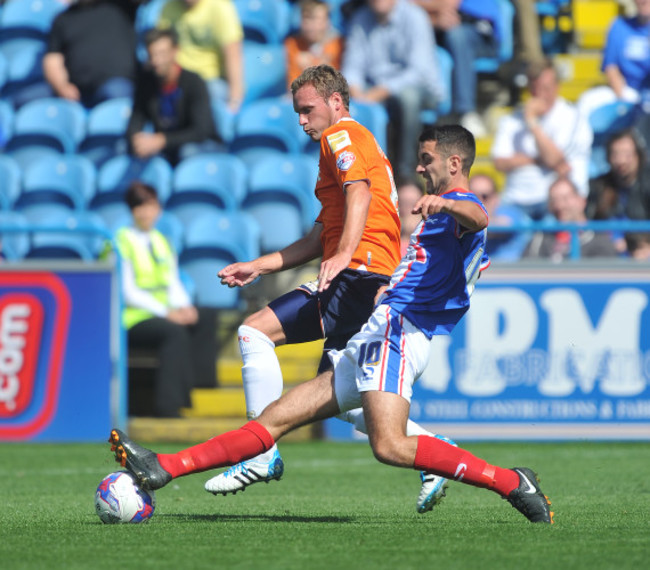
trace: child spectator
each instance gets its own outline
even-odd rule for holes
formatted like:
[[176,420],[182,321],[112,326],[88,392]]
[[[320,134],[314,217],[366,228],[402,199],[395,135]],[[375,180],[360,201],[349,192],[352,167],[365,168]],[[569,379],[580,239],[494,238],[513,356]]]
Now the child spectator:
[[343,39],[333,27],[330,18],[330,7],[325,0],[301,0],[300,5],[301,18],[299,31],[285,39],[287,54],[288,70],[287,75],[289,92],[291,82],[303,72],[306,68],[321,64],[328,64],[336,69],[340,69],[343,49]]

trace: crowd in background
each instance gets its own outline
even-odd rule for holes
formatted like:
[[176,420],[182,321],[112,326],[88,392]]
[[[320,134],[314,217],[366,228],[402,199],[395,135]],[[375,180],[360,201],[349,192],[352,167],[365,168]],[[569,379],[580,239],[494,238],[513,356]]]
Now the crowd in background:
[[[492,225],[524,224],[530,221],[554,219],[560,221],[650,219],[650,194],[645,147],[649,131],[645,117],[650,58],[647,30],[650,23],[650,0],[638,0],[623,3],[633,10],[614,19],[606,39],[601,66],[608,85],[587,91],[575,105],[559,95],[562,79],[539,41],[539,20],[533,1],[514,1],[515,52],[508,67],[526,79],[526,93],[490,132],[477,101],[481,78],[473,63],[477,58],[496,56],[504,39],[499,22],[499,0],[303,0],[286,4],[293,21],[285,38],[287,92],[293,79],[308,66],[324,62],[342,70],[348,81],[353,101],[382,106],[389,115],[387,149],[397,179],[414,186],[415,142],[429,109],[434,111],[437,122],[460,122],[480,138],[493,135],[490,157],[504,181],[501,188],[494,176],[479,175],[474,181],[493,215]],[[109,98],[128,97],[134,102],[125,137],[130,155],[143,159],[161,155],[172,165],[204,152],[228,152],[213,111],[217,100],[236,116],[247,104],[243,50],[248,40],[234,0],[59,0],[68,6],[53,19],[42,64],[45,81],[6,95],[16,109],[37,98],[52,96],[79,102],[89,110]],[[606,143],[606,164],[596,176],[589,168],[594,141],[589,118],[593,110],[617,100],[631,105],[641,118],[636,121],[638,128],[615,133]],[[548,247],[535,247],[529,233],[519,231],[490,235],[493,260],[513,261],[527,256],[566,258],[566,236],[559,232]],[[649,238],[645,235],[610,234],[613,249],[583,247],[583,255],[614,255],[644,258]],[[141,10],[158,4],[155,27],[144,31],[135,25]],[[442,48],[452,57],[451,82],[446,87],[436,50]],[[559,207],[552,191],[559,188],[576,195],[571,212]],[[447,113],[439,113],[445,97],[452,103]]]

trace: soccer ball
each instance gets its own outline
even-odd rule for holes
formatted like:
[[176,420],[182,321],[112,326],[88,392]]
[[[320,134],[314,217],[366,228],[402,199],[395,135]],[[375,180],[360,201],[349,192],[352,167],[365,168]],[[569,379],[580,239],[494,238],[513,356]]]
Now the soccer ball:
[[153,515],[155,507],[155,495],[153,491],[148,491],[140,487],[132,474],[126,471],[118,471],[108,475],[100,482],[95,495],[95,509],[100,519],[106,524],[127,523],[139,523],[149,520]]

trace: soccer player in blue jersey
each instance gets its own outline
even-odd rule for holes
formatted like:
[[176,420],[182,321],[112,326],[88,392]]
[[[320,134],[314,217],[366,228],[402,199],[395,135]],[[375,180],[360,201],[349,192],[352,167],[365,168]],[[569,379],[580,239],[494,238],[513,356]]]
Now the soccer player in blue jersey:
[[505,498],[531,522],[553,523],[553,514],[532,470],[524,467],[509,469],[490,464],[465,450],[429,435],[409,436],[406,430],[413,384],[425,368],[430,340],[434,335],[448,334],[468,309],[471,292],[481,271],[490,264],[484,250],[488,214],[478,198],[467,190],[469,172],[475,156],[475,142],[471,133],[459,125],[426,128],[419,140],[417,172],[427,181],[427,194],[416,203],[413,213],[420,212],[423,219],[414,231],[407,251],[369,320],[342,350],[329,352],[333,368],[296,387],[267,407],[259,417],[240,428],[174,454],[157,454],[134,443],[119,430],[112,430],[110,440],[117,461],[132,472],[144,486],[154,489],[160,488],[176,477],[236,463],[270,449],[282,435],[300,426],[330,417],[361,405],[364,411],[370,444],[376,458],[386,464],[419,470],[471,485],[490,489]]

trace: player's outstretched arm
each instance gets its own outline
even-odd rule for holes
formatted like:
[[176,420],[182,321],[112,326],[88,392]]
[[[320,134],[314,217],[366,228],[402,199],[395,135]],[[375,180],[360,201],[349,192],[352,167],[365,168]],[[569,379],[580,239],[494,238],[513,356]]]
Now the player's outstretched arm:
[[260,276],[280,271],[301,265],[316,258],[323,253],[320,241],[322,224],[316,223],[310,232],[304,237],[291,244],[282,250],[265,255],[248,262],[238,262],[227,266],[217,273],[221,283],[230,287],[241,287],[250,283]]
[[448,214],[453,217],[464,227],[474,232],[479,231],[487,227],[488,223],[488,217],[481,207],[475,202],[468,200],[450,200],[434,194],[430,194],[420,198],[413,208],[412,213],[416,214],[420,213],[424,220],[431,215],[442,212]]

